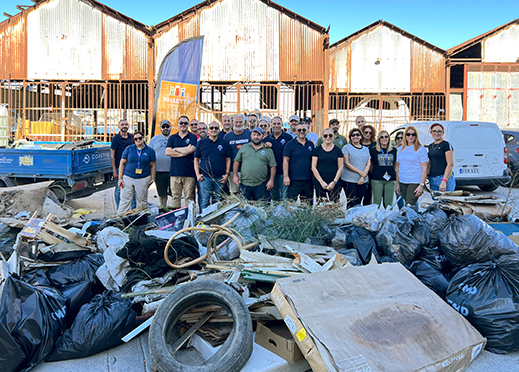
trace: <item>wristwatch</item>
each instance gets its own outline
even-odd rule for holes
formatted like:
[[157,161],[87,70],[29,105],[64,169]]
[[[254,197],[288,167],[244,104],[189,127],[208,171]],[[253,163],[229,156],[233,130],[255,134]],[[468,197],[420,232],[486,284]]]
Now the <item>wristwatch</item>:
[[334,182],[336,185],[337,183],[337,181],[333,180],[331,181]]
[[423,187],[426,185],[423,183],[418,184]]

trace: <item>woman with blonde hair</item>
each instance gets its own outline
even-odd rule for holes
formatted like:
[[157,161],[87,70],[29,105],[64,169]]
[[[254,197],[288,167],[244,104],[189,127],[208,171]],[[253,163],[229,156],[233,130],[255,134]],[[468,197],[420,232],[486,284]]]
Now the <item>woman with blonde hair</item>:
[[407,204],[415,206],[418,199],[423,193],[428,170],[428,157],[427,150],[421,145],[416,128],[412,126],[408,126],[404,132],[404,137],[402,145],[397,152],[397,160],[395,164],[396,176],[396,192],[402,196]]
[[373,203],[379,205],[380,205],[383,198],[385,208],[387,208],[393,204],[394,195],[396,187],[396,177],[395,164],[397,157],[397,149],[391,146],[388,131],[382,130],[378,134],[375,146],[370,149],[372,169],[371,178],[371,184],[373,192]]

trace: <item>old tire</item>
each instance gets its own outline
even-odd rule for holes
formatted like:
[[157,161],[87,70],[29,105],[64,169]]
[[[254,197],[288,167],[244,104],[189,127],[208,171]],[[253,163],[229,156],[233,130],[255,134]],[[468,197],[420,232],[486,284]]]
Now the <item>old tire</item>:
[[[212,280],[198,280],[181,286],[166,298],[155,314],[148,337],[149,348],[154,368],[161,372],[171,372],[175,371],[190,372],[229,372],[240,371],[252,354],[253,344],[253,333],[251,317],[246,305],[238,293],[229,286],[220,282]],[[175,358],[171,351],[171,347],[178,338],[178,334],[176,325],[180,317],[192,308],[207,305],[218,305],[225,309],[228,315],[233,318],[233,328],[228,338],[216,353],[202,365],[192,365],[181,362]]]
[[500,185],[490,184],[486,184],[484,185],[478,185],[479,189],[483,191],[492,191],[496,190],[499,186]]

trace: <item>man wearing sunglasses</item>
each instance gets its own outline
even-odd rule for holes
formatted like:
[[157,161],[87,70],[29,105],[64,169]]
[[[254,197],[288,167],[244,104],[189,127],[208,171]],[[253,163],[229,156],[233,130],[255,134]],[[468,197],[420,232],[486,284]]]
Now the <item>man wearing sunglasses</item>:
[[147,145],[154,150],[156,154],[156,176],[155,183],[161,206],[164,208],[167,204],[168,195],[171,194],[170,189],[170,180],[169,175],[171,163],[171,159],[165,152],[171,132],[171,123],[167,120],[162,120],[160,125],[161,133],[153,137]]
[[253,113],[249,113],[251,114],[248,114],[247,123],[248,128],[252,133],[252,131],[257,125],[257,115]]
[[[241,114],[237,114],[233,120],[234,130],[224,136],[224,140],[228,143],[231,149],[232,153],[231,160],[231,164],[234,160],[236,155],[241,147],[251,141],[251,131],[244,128],[245,124],[245,117]],[[233,176],[231,171],[229,182],[229,189],[232,194],[238,194],[240,191],[239,187],[232,182]]]
[[227,142],[223,139],[219,137],[219,126],[217,122],[213,121],[209,126],[209,137],[199,140],[194,155],[194,168],[199,186],[199,196],[200,212],[211,204],[211,198],[214,203],[221,199],[222,194],[230,172],[232,152]]
[[188,200],[194,200],[195,176],[195,172],[193,163],[195,159],[193,155],[196,148],[197,140],[196,135],[188,131],[189,119],[187,116],[183,115],[178,118],[178,127],[179,129],[177,133],[169,137],[165,154],[171,158],[170,169],[170,185],[172,196],[172,206],[175,210],[181,207],[182,192],[186,201],[186,206]]
[[[263,143],[264,134],[262,128],[257,127],[253,129],[251,136],[251,142],[241,147],[236,156],[233,165],[233,183],[240,186],[241,193],[246,199],[254,201],[265,200],[270,200],[270,191],[274,185],[274,178],[276,174],[276,162],[272,148],[266,148]],[[238,178],[238,168],[243,165],[240,176]]]
[[199,123],[197,119],[192,119],[189,124],[190,126],[190,132],[193,134],[199,139],[198,129],[198,125]]
[[[339,134],[340,123],[338,119],[334,118],[329,121],[329,127],[333,132],[334,138],[332,143],[340,149],[342,150],[342,149],[348,142],[345,136]],[[323,144],[323,138],[324,137],[320,136],[317,142],[317,146],[319,146]]]
[[312,156],[314,148],[314,143],[306,138],[307,129],[307,125],[303,120],[295,127],[298,134],[297,138],[291,141],[285,146],[283,154],[283,163],[284,185],[288,187],[287,196],[288,199],[297,200],[298,195],[304,202],[312,203],[313,199],[313,186],[312,179],[313,175],[311,170]]
[[272,133],[265,138],[265,142],[266,144],[270,143],[275,157],[277,166],[276,169],[276,176],[274,180],[274,186],[272,190],[272,196],[273,200],[278,201],[286,199],[287,195],[287,188],[283,182],[283,152],[285,145],[293,139],[291,135],[283,131],[283,121],[278,115],[271,120],[272,128]]
[[[121,119],[119,122],[119,133],[114,136],[111,141],[111,149],[110,154],[113,173],[113,177],[115,180],[115,190],[114,195],[117,209],[119,208],[120,202],[120,198],[119,177],[119,168],[122,155],[127,146],[133,145],[133,135],[128,132],[129,128],[129,122],[125,119]],[[135,196],[132,201],[131,207],[133,210],[136,206],[136,201]]]

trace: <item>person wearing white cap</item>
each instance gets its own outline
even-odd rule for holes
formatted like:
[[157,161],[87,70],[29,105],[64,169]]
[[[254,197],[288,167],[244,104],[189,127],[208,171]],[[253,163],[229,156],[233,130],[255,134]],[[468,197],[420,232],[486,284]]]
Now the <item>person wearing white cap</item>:
[[295,115],[293,115],[289,117],[289,121],[290,129],[287,133],[291,135],[293,139],[297,137],[297,125],[299,124],[300,120],[299,116]]
[[165,152],[169,138],[171,134],[171,123],[167,120],[162,120],[160,125],[161,133],[151,138],[148,146],[155,150],[156,156],[156,176],[155,183],[161,206],[164,207],[167,205],[168,194],[170,194],[170,180],[169,175],[171,163],[171,159]]

